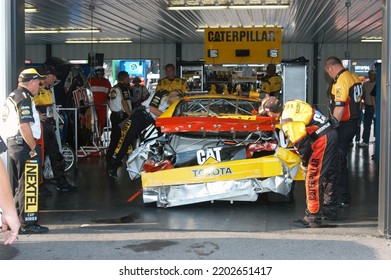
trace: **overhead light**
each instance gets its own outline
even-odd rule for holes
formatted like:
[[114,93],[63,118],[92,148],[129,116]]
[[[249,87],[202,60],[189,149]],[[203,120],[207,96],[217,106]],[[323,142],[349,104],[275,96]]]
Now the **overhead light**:
[[228,9],[285,9],[289,8],[289,4],[279,5],[271,4],[267,5],[266,4],[262,5],[230,5],[229,4]]
[[223,0],[207,1],[207,6],[205,1],[197,0],[188,1],[184,0],[169,0],[167,10],[213,10],[236,9],[282,9],[289,8],[289,4],[290,0],[270,0],[266,1],[260,0]]
[[362,37],[361,40],[361,42],[382,42],[382,37]]
[[102,39],[104,38],[99,39],[97,38],[92,40],[90,39],[68,39],[64,42],[67,43],[75,43],[79,44],[88,43],[126,43],[132,43],[132,40],[128,38],[120,38],[116,39],[112,38]]
[[166,9],[171,10],[214,10],[235,9],[285,9],[289,8],[289,4],[285,4],[287,5],[234,5],[214,6],[185,6],[170,6]]
[[33,13],[38,12],[38,9],[34,7],[25,7],[25,13]]
[[27,34],[37,34],[56,33],[97,33],[101,32],[101,30],[97,28],[56,28],[58,29],[52,28],[34,28],[36,29],[29,28],[31,29],[26,29],[25,32]]
[[166,9],[171,10],[218,10],[227,9],[227,6],[210,5],[206,6],[199,6],[193,5],[195,6],[170,6]]
[[197,27],[196,32],[204,32],[205,30],[205,28],[198,28]]
[[26,2],[25,4],[24,11],[25,9],[25,13],[33,13],[38,12],[38,10],[35,6],[31,4]]

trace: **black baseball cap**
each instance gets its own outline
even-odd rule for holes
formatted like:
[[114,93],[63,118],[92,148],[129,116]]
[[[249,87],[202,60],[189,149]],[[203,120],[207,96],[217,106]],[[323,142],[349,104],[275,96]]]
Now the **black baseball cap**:
[[50,75],[48,74],[56,75],[55,72],[54,66],[45,64],[41,66],[39,70],[38,70],[41,75]]
[[29,68],[22,71],[19,76],[19,82],[27,82],[31,80],[37,79],[41,80],[45,80],[45,77],[38,73],[36,69],[32,68]]
[[280,100],[273,96],[271,96],[264,101],[263,106],[263,110],[266,112],[271,111],[269,112],[277,113],[281,113],[283,110],[282,102]]

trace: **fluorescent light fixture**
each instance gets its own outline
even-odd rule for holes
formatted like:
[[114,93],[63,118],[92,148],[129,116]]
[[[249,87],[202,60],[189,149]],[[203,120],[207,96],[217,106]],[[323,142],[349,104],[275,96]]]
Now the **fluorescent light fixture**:
[[197,27],[196,32],[204,32],[205,30],[205,28],[198,28]]
[[361,40],[361,42],[382,42],[382,37],[362,37]]
[[218,10],[227,9],[227,6],[210,5],[208,6],[198,6],[195,5],[191,6],[170,6],[166,9],[171,10]]
[[33,13],[38,12],[37,8],[33,7],[25,7],[25,13]]
[[231,5],[227,6],[229,10],[230,9],[285,9],[289,8],[289,4],[281,5],[269,4],[267,5]]
[[34,29],[26,29],[25,32],[27,34],[39,34],[58,33],[97,33],[101,32],[101,30],[97,28],[89,29],[91,28],[56,28],[58,29],[50,28],[36,28]]
[[206,0],[208,1],[200,0],[190,0],[192,1],[184,0],[169,0],[167,8],[169,10],[213,10],[236,9],[240,9],[244,10],[251,9],[284,9],[289,8],[290,0],[238,0]]
[[25,9],[25,13],[33,13],[38,12],[38,10],[35,6],[31,4],[26,2],[25,4],[24,11]]
[[72,64],[88,64],[88,60],[77,59],[75,60],[69,60],[68,62]]
[[97,39],[99,38],[91,40],[92,39],[68,39],[64,42],[67,43],[77,43],[75,44],[95,43],[99,44],[106,43],[132,43],[132,40],[128,38],[114,39],[115,38],[101,39]]

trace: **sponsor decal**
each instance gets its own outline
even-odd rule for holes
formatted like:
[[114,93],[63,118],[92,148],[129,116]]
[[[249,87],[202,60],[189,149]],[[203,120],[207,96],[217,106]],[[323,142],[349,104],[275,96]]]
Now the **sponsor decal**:
[[196,169],[192,170],[192,171],[194,178],[195,178],[216,177],[221,176],[232,174],[232,171],[230,167],[222,167],[218,168],[212,167],[210,168],[200,169]]
[[310,162],[307,178],[307,192],[308,210],[312,213],[316,213],[319,209],[319,176],[320,160],[318,159],[311,159],[311,164]]
[[197,162],[199,165],[203,165],[207,160],[209,164],[210,163],[212,162],[208,159],[213,159],[218,162],[221,162],[221,156],[220,152],[222,149],[222,147],[217,147],[215,148],[209,148],[205,151],[206,150],[199,150],[196,152],[197,158]]
[[26,162],[25,167],[25,189],[24,212],[25,210],[24,221],[27,222],[34,222],[38,220],[38,189],[39,183],[38,160],[31,160]]
[[211,42],[272,42],[276,40],[276,36],[275,31],[269,30],[271,31],[253,30],[237,30],[239,31],[231,30],[223,31],[208,31],[208,41]]

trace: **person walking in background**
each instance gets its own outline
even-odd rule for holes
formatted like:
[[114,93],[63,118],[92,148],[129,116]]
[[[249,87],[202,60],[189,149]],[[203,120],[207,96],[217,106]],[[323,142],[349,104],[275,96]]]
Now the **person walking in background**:
[[[37,167],[37,171],[39,175],[42,166],[41,151],[37,141],[41,136],[41,130],[39,113],[36,109],[33,98],[38,93],[40,86],[40,81],[46,79],[33,68],[29,68],[22,71],[19,76],[18,81],[18,88],[9,95],[6,101],[6,108],[3,112],[3,121],[7,127],[7,138],[8,154],[10,161],[14,191],[14,198],[19,217],[22,224],[21,233],[25,234],[48,233],[49,229],[38,224],[38,204],[34,213],[25,213],[25,187],[27,187],[27,180],[25,177],[25,165],[28,160],[33,160]],[[37,203],[37,198],[32,197],[33,201]],[[38,183],[38,178],[35,183]]]
[[261,85],[260,94],[260,98],[262,99],[267,98],[270,96],[274,96],[279,99],[282,86],[282,79],[276,72],[276,65],[274,64],[268,64],[266,71],[266,76],[263,81]]
[[306,176],[305,182],[306,192],[306,199],[307,205],[304,218],[294,221],[306,227],[314,228],[322,226],[322,218],[335,220],[338,216],[337,207],[337,196],[335,186],[337,151],[338,147],[337,133],[327,119],[321,112],[314,109],[311,105],[300,100],[294,100],[286,102],[283,109],[282,102],[274,97],[269,97],[262,104],[263,111],[270,117],[280,118],[281,128],[292,143],[300,156],[301,162],[301,167]]
[[130,87],[129,82],[130,81],[128,72],[124,71],[120,71],[117,76],[118,83],[111,88],[109,96],[109,107],[111,111],[110,119],[112,128],[111,127],[110,143],[108,148],[106,152],[106,161],[110,162],[113,155],[115,149],[121,137],[121,129],[119,125],[122,122],[130,116],[132,108],[131,101],[131,91]]
[[365,148],[369,146],[369,141],[372,123],[373,121],[375,110],[372,96],[377,94],[373,93],[373,91],[376,91],[376,73],[373,69],[368,72],[368,76],[369,80],[363,84],[363,88],[364,112],[364,128],[362,136],[362,142],[358,144],[360,147],[364,147]]
[[337,185],[338,203],[340,207],[344,207],[349,206],[351,199],[351,195],[349,191],[349,174],[347,164],[347,157],[350,144],[355,136],[360,115],[360,109],[359,105],[362,97],[362,85],[361,81],[357,75],[349,70],[345,69],[340,59],[336,57],[329,57],[325,62],[324,71],[330,76],[332,80],[328,90],[330,118],[334,127],[338,133],[338,168],[336,184]]
[[[9,228],[10,232],[6,236],[4,243],[5,245],[12,244],[17,238],[19,231],[21,225],[19,220],[13,199],[11,186],[10,183],[3,160],[0,159],[0,223],[2,232],[6,233]],[[6,145],[0,135],[0,155],[6,151],[7,149]]]
[[131,94],[132,104],[132,108],[134,109],[141,105],[142,102],[149,98],[150,94],[147,88],[143,85],[141,85],[141,81],[140,77],[135,77],[133,80],[133,84],[134,84],[131,88]]
[[107,107],[111,85],[110,81],[104,77],[105,71],[102,66],[96,66],[94,70],[94,77],[89,78],[89,83],[93,94],[95,109],[97,114],[99,135],[103,134],[103,130],[106,125],[107,119]]

